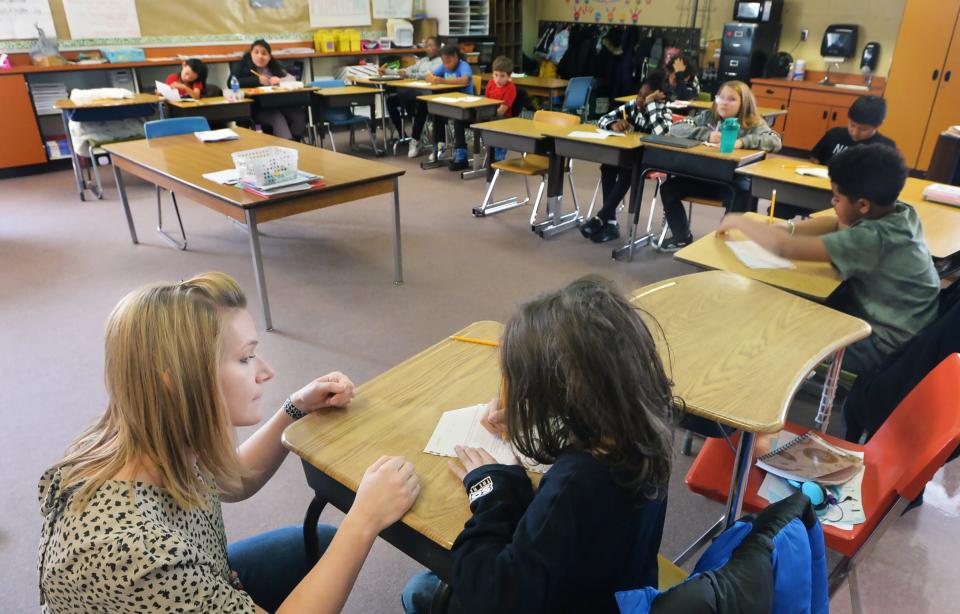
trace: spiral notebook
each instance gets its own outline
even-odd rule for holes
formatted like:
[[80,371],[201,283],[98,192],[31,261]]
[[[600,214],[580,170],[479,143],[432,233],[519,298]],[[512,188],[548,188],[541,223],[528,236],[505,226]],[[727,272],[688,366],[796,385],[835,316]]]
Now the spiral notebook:
[[815,481],[823,485],[836,485],[845,483],[859,472],[863,463],[862,459],[851,453],[827,442],[811,430],[803,435],[757,459],[757,466],[771,473],[787,479],[801,481]]

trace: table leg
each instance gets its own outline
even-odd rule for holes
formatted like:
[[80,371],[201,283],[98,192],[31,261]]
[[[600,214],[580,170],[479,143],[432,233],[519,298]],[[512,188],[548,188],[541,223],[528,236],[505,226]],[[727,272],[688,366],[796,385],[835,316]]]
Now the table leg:
[[547,191],[547,216],[544,222],[533,225],[532,230],[545,239],[578,226],[582,219],[578,209],[564,215],[562,211],[563,197],[563,182],[566,163],[566,159],[562,157],[553,155],[550,159],[550,164],[548,172]]
[[745,491],[751,466],[755,439],[755,434],[746,431],[742,431],[735,460],[724,518],[726,528],[732,526],[740,516]]
[[256,214],[255,210],[249,208],[245,210],[246,222],[257,287],[262,307],[265,326],[266,331],[273,331],[272,321],[265,282],[261,254],[259,235],[256,219]]
[[630,213],[630,225],[628,238],[625,244],[619,248],[613,250],[612,259],[632,261],[634,247],[641,247],[648,244],[652,241],[652,236],[649,232],[638,238],[636,237],[642,206],[642,197],[644,184],[643,179],[644,174],[641,169],[639,164],[635,164],[632,169],[631,174],[630,201],[628,209]]
[[402,263],[401,234],[400,229],[400,210],[399,187],[399,178],[395,177],[393,181],[394,185],[393,194],[394,202],[393,228],[394,232],[393,243],[394,253],[395,275],[394,284],[399,285],[403,284]]
[[319,546],[319,541],[316,530],[319,522],[319,518],[327,502],[318,495],[315,495],[308,507],[303,523],[303,530],[306,558],[308,567],[312,567],[320,559]]
[[125,191],[125,187],[122,176],[122,172],[118,166],[114,164],[113,169],[115,179],[121,202],[128,226],[131,239],[133,244],[138,244],[138,239],[129,205],[128,198]]
[[166,117],[165,113],[165,109],[166,105],[163,101],[159,101],[157,104],[158,108],[158,114],[160,119],[164,119]]
[[384,143],[383,155],[385,156],[389,148],[389,142],[387,130],[387,119],[388,113],[386,103],[387,94],[385,87],[381,85],[380,88],[381,114],[381,121],[383,133],[383,145]]
[[821,432],[826,432],[831,416],[844,353],[844,348],[841,348],[835,352],[833,361],[829,367],[827,373],[823,387],[817,415],[815,421],[818,427]]
[[62,109],[61,113],[70,155],[77,185],[79,196],[81,201],[85,201],[84,188],[84,182],[79,163],[79,158],[74,149],[69,126],[69,118],[67,109]]
[[[481,137],[479,131],[474,130],[472,169],[461,172],[461,179],[474,179],[485,175],[486,171],[483,167],[483,159],[481,155],[481,145],[480,147]],[[477,123],[481,120],[477,114],[471,119],[470,124]]]

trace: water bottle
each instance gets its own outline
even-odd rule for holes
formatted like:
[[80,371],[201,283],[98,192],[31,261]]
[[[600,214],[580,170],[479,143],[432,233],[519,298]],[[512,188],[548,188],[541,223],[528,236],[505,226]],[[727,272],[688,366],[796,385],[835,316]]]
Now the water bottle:
[[232,101],[238,101],[243,99],[243,93],[240,89],[239,82],[236,76],[232,75],[229,80],[229,86],[231,94],[230,97]]
[[806,61],[803,59],[798,59],[794,64],[792,75],[792,79],[798,81],[803,81],[805,77],[805,67]]
[[732,153],[735,148],[735,143],[739,136],[740,126],[738,119],[734,117],[724,119],[721,130],[720,153]]

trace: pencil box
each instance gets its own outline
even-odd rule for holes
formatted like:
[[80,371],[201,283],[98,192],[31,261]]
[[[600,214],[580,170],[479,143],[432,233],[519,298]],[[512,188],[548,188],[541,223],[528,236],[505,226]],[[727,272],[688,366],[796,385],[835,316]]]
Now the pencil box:
[[923,190],[923,199],[956,207],[960,207],[960,187],[956,186],[936,183],[928,186]]

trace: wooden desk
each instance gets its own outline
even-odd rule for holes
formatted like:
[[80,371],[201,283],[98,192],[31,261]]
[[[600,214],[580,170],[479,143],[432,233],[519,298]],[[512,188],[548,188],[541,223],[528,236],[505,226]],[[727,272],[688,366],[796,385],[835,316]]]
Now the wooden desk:
[[[757,113],[762,117],[772,126],[776,117],[787,115],[788,110],[774,107],[765,107],[757,106]],[[683,101],[689,103],[685,106],[675,108],[671,108],[671,111],[681,114],[685,114],[684,112],[692,109],[699,110],[711,109],[713,105],[713,101],[695,100]],[[623,104],[627,103],[635,99],[637,95],[630,95],[614,98],[618,103]]]
[[250,120],[253,100],[248,98],[237,101],[231,101],[222,96],[202,98],[198,100],[188,99],[183,99],[179,101],[165,101],[167,108],[167,114],[171,117],[203,116],[211,123],[218,122],[239,121]]
[[641,316],[655,318],[659,325],[648,321],[664,365],[674,384],[673,392],[683,399],[690,413],[743,430],[726,517],[728,525],[739,517],[743,490],[750,467],[754,433],[774,433],[782,429],[792,399],[809,372],[832,354],[837,368],[829,372],[816,422],[825,430],[832,410],[834,392],[844,347],[870,335],[870,326],[864,321],[730,272],[710,271],[663,280],[639,289],[631,295],[631,302],[642,309]]
[[[796,261],[797,269],[752,269],[741,263],[726,244],[724,239],[717,238],[714,233],[710,233],[677,252],[674,256],[679,260],[704,268],[728,271],[759,281],[820,302],[824,302],[843,280],[829,263]],[[768,218],[755,213],[745,214],[753,219],[764,220]],[[734,240],[747,238],[736,233]]]
[[[446,582],[451,576],[450,548],[471,515],[462,483],[448,471],[446,458],[424,453],[424,449],[442,413],[449,410],[486,402],[498,394],[500,382],[498,348],[455,341],[446,338],[358,387],[350,408],[311,414],[288,427],[283,434],[283,444],[303,459],[308,482],[317,494],[308,516],[319,513],[327,501],[344,512],[348,510],[366,468],[383,455],[401,455],[414,464],[422,486],[418,500],[401,521],[383,532],[382,537],[434,572]],[[454,334],[498,341],[502,324],[487,321],[474,323]],[[531,473],[536,484],[540,476]]]
[[[739,168],[736,172],[752,177],[752,195],[759,198],[769,198],[773,189],[777,189],[778,201],[817,211],[814,215],[835,215],[831,206],[831,185],[829,179],[796,174],[796,167],[812,167],[827,168],[810,162],[804,162],[794,158],[770,157],[760,162]],[[914,207],[923,226],[924,236],[932,256],[940,261],[960,252],[960,209],[924,200],[922,191],[934,182],[909,177],[898,199]]]
[[255,105],[255,109],[297,106],[310,107],[312,94],[317,88],[307,86],[295,89],[285,89],[278,86],[272,86],[270,90],[263,87],[243,88],[245,96],[252,98]]
[[[459,102],[445,102],[437,98],[458,99],[467,98],[471,96],[462,92],[445,92],[445,93],[417,96],[418,100],[426,103],[428,113],[434,117],[433,128],[435,162],[421,162],[422,169],[435,168],[442,165],[439,159],[439,152],[438,145],[444,139],[442,117],[466,122],[468,126],[496,116],[496,109],[501,105],[502,101],[480,96],[478,100]],[[474,138],[473,147],[473,167],[471,171],[465,171],[461,173],[461,178],[465,179],[478,176],[484,172],[481,168],[480,143],[479,139]]]
[[462,89],[464,86],[446,83],[430,83],[420,79],[402,79],[400,80],[395,80],[383,83],[388,87],[411,90],[424,95],[432,93],[450,92]]
[[[322,125],[327,110],[335,108],[349,108],[356,105],[363,106],[369,106],[371,111],[371,121],[375,122],[376,96],[381,92],[377,89],[352,85],[352,86],[320,88],[313,92],[315,104],[311,108],[316,112],[312,122]],[[371,141],[375,155],[383,155],[376,147],[376,143],[371,130]],[[384,154],[386,150],[386,127],[384,122]]]
[[[202,143],[193,134],[112,144],[104,147],[113,157],[114,172],[132,242],[139,243],[120,171],[127,171],[247,225],[254,268],[267,331],[273,329],[261,258],[258,223],[268,221],[380,194],[393,194],[393,246],[396,284],[402,283],[399,206],[399,178],[405,171],[395,167],[329,151],[236,127],[240,139],[216,143]],[[204,178],[202,174],[235,167],[230,153],[273,145],[294,148],[299,152],[298,169],[324,176],[326,183],[324,187],[265,198],[228,185],[221,185]]]
[[80,105],[76,104],[70,98],[57,100],[54,106],[60,110],[79,195],[81,201],[85,201],[85,190],[90,189],[96,199],[103,199],[103,190],[99,175],[99,169],[96,160],[92,160],[88,174],[92,171],[93,177],[89,179],[83,179],[81,163],[78,155],[73,146],[73,141],[69,125],[70,120],[81,121],[102,121],[103,118],[93,114],[106,109],[115,109],[125,107],[151,106],[156,105],[159,118],[164,118],[164,108],[162,102],[162,98],[152,94],[144,94],[140,93],[130,98],[118,99],[99,99]]

